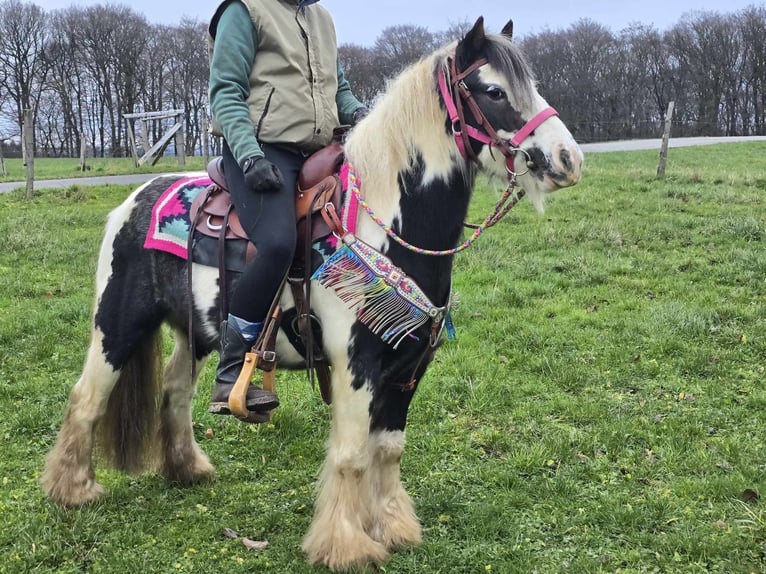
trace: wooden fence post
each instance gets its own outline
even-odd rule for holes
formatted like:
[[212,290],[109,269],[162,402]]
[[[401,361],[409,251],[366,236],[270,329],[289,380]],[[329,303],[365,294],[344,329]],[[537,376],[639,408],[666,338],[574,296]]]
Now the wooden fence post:
[[669,103],[665,118],[665,123],[657,171],[657,177],[664,177],[666,165],[669,141],[672,120],[672,116],[674,111],[675,101],[668,102]]
[[133,123],[130,118],[126,118],[126,130],[128,139],[128,143],[130,148],[134,163],[135,168],[139,166],[138,159],[139,159],[138,155],[137,146],[136,140],[134,132]]
[[86,157],[87,143],[84,131],[80,135],[81,139],[80,154],[80,171],[82,172],[86,171]]
[[142,154],[145,154],[151,146],[150,144],[149,123],[147,119],[141,119],[141,125],[140,140],[142,148]]
[[32,110],[25,110],[23,115],[22,144],[24,157],[24,161],[26,168],[26,198],[31,200],[34,195],[34,135],[33,114]]
[[3,148],[2,150],[3,145],[3,141],[0,137],[0,176],[4,177],[7,176],[7,173],[4,161]]
[[176,132],[175,139],[176,154],[178,158],[178,165],[183,168],[186,164],[185,145],[185,120],[183,114],[178,114],[175,119],[177,123],[183,126]]

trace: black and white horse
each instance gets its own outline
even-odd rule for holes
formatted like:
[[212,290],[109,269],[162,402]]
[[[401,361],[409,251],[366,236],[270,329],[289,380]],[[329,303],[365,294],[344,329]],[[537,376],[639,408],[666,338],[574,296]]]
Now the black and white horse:
[[[537,92],[534,79],[518,48],[512,43],[510,22],[501,34],[486,34],[481,18],[463,39],[430,55],[403,72],[349,137],[344,150],[362,184],[361,193],[379,222],[360,209],[356,236],[383,254],[419,285],[434,306],[448,305],[454,254],[433,256],[423,250],[453,251],[460,241],[471,194],[478,172],[505,180],[513,176],[539,208],[546,193],[578,183],[583,155],[566,127]],[[215,470],[192,436],[191,407],[197,381],[191,379],[185,259],[143,248],[152,205],[174,179],[162,176],[136,190],[110,214],[98,262],[91,341],[81,377],[71,392],[68,408],[41,480],[46,495],[66,506],[85,504],[105,493],[95,478],[92,455],[96,427],[106,427],[114,465],[128,472],[141,471],[146,444],[158,437],[161,453],[159,471],[170,480],[191,483],[212,477]],[[332,425],[312,524],[302,546],[311,563],[322,563],[335,570],[384,561],[390,548],[420,543],[422,528],[400,480],[400,461],[405,445],[405,426],[409,403],[432,357],[434,324],[423,324],[394,346],[372,332],[333,290],[315,284],[311,306],[322,327],[324,352],[332,367]],[[218,269],[196,265],[193,272],[194,332],[197,373],[218,343]],[[304,368],[306,363],[281,332],[276,346],[281,367]],[[175,349],[161,377],[159,341],[163,322],[175,332]],[[412,250],[393,240],[384,226],[417,249]],[[281,304],[286,311],[295,306],[287,289]]]

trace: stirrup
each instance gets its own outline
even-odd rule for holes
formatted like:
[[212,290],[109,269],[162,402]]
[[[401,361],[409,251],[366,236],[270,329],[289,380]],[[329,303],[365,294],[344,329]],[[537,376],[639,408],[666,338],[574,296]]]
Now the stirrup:
[[[266,411],[252,411],[247,408],[247,396],[251,383],[252,375],[259,361],[257,354],[252,351],[246,354],[242,369],[228,397],[228,404],[230,413],[239,419],[245,422],[260,423],[269,422],[274,409]],[[264,371],[263,376],[263,390],[274,392],[275,370]]]

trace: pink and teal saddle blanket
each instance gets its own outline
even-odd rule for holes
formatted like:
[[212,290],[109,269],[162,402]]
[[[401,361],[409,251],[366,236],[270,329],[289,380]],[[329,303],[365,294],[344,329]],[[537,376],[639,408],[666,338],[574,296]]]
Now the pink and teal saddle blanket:
[[145,239],[144,248],[164,251],[185,259],[188,259],[187,246],[191,226],[190,211],[192,203],[199,193],[204,192],[212,182],[208,175],[203,176],[185,177],[175,182],[163,192],[153,207],[150,225]]
[[[312,277],[326,287],[333,289],[349,307],[357,309],[358,318],[385,341],[396,347],[429,320],[441,324],[446,320],[448,332],[452,330],[448,316],[448,307],[435,307],[414,281],[409,278],[386,257],[355,237],[356,221],[359,205],[356,195],[348,192],[348,171],[345,165],[340,175],[344,193],[341,220],[346,233],[340,243],[332,234],[312,246],[319,260],[312,266],[314,270]],[[144,243],[144,248],[168,252],[184,259],[189,259],[188,248],[191,227],[190,210],[194,199],[212,183],[210,178],[206,175],[180,178],[164,191],[153,206],[150,224]],[[192,260],[203,265],[217,266],[218,239],[198,234],[194,238]],[[226,268],[231,271],[243,271],[247,240],[232,240],[227,242]]]

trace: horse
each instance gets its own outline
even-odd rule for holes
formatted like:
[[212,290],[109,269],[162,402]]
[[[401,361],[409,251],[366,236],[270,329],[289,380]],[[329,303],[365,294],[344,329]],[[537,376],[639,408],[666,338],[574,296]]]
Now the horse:
[[[312,521],[301,547],[311,564],[324,564],[334,571],[384,562],[392,549],[421,543],[421,525],[399,475],[408,408],[441,339],[450,293],[453,262],[464,235],[464,223],[475,181],[480,173],[521,188],[540,210],[546,194],[579,182],[584,156],[568,129],[536,89],[535,79],[518,46],[512,40],[512,21],[498,33],[488,33],[481,17],[463,37],[422,58],[391,81],[366,118],[351,130],[345,143],[345,159],[353,168],[363,202],[353,237],[373,249],[413,282],[438,311],[392,342],[361,320],[358,300],[349,305],[336,290],[315,279],[310,306],[322,329],[321,347],[331,366],[332,420]],[[113,465],[124,472],[141,472],[147,447],[155,443],[159,450],[158,473],[175,483],[195,483],[213,478],[215,469],[192,435],[192,402],[199,373],[208,355],[217,348],[220,293],[217,268],[193,264],[192,294],[187,288],[187,260],[143,247],[153,203],[178,176],[161,176],[141,186],[109,214],[98,260],[91,337],[82,374],[72,389],[56,442],[48,455],[40,481],[47,498],[67,507],[89,503],[105,494],[94,473],[93,453],[96,431],[105,429]],[[275,343],[280,367],[303,370],[307,361],[288,340],[282,326]],[[162,373],[161,326],[166,323],[173,331],[176,345]],[[287,311],[295,305],[289,288],[281,294],[281,307]],[[193,346],[189,343],[189,303],[193,304]]]

